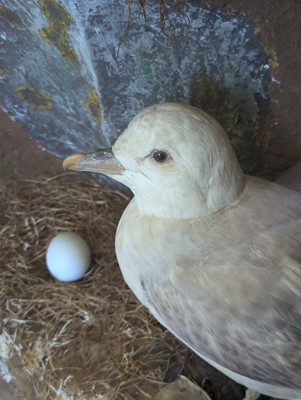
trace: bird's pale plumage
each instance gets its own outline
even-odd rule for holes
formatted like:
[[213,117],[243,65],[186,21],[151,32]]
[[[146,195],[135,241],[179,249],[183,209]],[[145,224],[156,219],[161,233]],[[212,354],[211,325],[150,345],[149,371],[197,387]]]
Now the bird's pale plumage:
[[[297,193],[262,179],[243,175],[224,132],[215,120],[199,110],[189,106],[171,103],[149,107],[136,116],[112,148],[115,157],[114,174],[106,173],[130,187],[135,195],[121,218],[116,235],[116,253],[125,280],[139,299],[162,324],[204,359],[240,383],[256,391],[273,396],[290,399],[301,399],[301,197]],[[77,155],[76,163],[68,158],[65,162],[65,167],[81,170],[91,170],[87,165],[87,156]],[[157,150],[167,154],[165,161],[157,162],[154,155]],[[91,169],[101,172],[101,160],[98,166]],[[88,159],[99,157],[92,153]],[[118,164],[121,172],[115,175]]]

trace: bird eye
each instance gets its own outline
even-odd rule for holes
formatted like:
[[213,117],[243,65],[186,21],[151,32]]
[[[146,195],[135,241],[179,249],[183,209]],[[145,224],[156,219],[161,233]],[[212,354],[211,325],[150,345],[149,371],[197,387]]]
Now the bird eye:
[[165,162],[168,158],[168,154],[164,151],[160,150],[155,150],[153,153],[153,157],[155,161],[161,163]]

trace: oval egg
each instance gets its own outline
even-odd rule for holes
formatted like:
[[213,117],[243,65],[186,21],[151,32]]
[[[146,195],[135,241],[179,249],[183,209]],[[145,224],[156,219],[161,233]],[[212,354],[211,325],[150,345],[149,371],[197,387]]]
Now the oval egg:
[[46,256],[46,261],[47,267],[52,276],[57,279],[64,282],[70,282],[78,280],[82,278],[89,268],[91,259],[91,253],[88,245],[82,237],[76,233],[70,232],[65,232],[59,234],[52,239],[47,249]]

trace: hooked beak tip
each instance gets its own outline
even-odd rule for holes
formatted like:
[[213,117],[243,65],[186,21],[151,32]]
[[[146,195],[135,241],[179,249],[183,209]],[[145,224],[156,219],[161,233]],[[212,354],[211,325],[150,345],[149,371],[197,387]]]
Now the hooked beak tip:
[[84,155],[85,154],[79,153],[75,153],[77,154],[73,154],[64,159],[63,164],[63,169],[68,170],[78,170],[81,168],[78,168],[78,164],[81,159],[83,159]]
[[122,175],[125,170],[123,166],[114,155],[111,149],[101,149],[90,153],[79,153],[73,154],[67,157],[63,162],[63,168],[65,169],[77,171],[82,171],[100,173],[111,176],[118,175]]

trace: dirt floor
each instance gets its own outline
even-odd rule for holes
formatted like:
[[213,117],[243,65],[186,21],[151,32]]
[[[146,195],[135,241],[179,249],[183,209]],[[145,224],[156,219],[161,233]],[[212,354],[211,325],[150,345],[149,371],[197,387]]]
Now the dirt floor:
[[50,155],[42,150],[33,139],[30,138],[28,134],[19,123],[11,121],[7,114],[0,109],[0,180],[6,180],[20,178],[28,179],[49,176],[53,176],[64,172],[63,171],[60,160],[55,157]]

